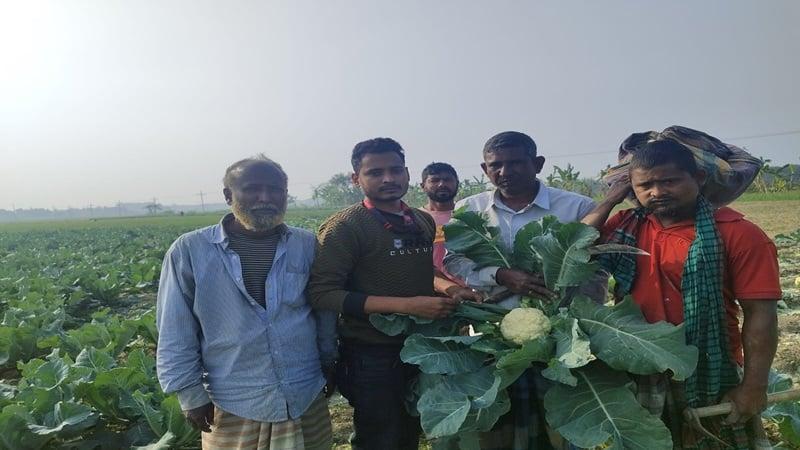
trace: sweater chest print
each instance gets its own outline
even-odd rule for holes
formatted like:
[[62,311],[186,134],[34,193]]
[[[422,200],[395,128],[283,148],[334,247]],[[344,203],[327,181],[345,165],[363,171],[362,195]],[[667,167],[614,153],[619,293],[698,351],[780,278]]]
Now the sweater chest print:
[[433,250],[433,243],[430,238],[422,237],[415,238],[404,238],[406,239],[396,238],[393,239],[393,247],[387,251],[390,257],[411,256],[425,254],[432,254]]

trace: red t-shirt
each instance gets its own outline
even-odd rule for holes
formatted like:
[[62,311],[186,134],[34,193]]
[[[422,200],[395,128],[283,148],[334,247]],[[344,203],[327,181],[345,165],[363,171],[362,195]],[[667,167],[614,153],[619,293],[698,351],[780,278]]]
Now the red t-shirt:
[[[778,262],[776,247],[760,228],[745,219],[741,213],[726,207],[715,211],[715,220],[725,248],[725,271],[723,277],[723,294],[727,316],[730,347],[737,362],[743,363],[741,335],[739,327],[739,305],[735,300],[776,300],[781,298]],[[666,321],[677,325],[684,321],[681,288],[683,269],[689,248],[695,236],[694,220],[689,220],[664,228],[653,215],[648,215],[637,234],[637,246],[651,254],[647,256],[637,256],[637,273],[631,294],[648,322]],[[606,239],[630,211],[620,211],[605,224],[603,234]]]

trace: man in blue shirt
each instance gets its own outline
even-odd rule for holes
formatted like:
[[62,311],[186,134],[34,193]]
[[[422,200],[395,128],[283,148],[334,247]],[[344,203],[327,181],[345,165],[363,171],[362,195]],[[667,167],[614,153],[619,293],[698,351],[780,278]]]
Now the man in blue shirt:
[[331,427],[323,388],[327,385],[322,369],[330,370],[336,357],[335,314],[313,313],[304,294],[315,249],[315,237],[311,232],[284,225],[283,218],[287,203],[287,177],[280,165],[262,155],[235,163],[226,170],[223,193],[232,210],[218,224],[182,235],[173,244],[164,259],[157,301],[157,323],[159,334],[157,357],[158,378],[165,392],[176,392],[188,421],[203,431],[203,448],[306,449],[331,448]]

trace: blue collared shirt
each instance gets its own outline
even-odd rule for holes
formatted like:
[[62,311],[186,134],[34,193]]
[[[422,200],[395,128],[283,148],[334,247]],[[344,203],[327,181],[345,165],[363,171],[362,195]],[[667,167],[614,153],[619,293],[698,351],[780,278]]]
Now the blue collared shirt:
[[315,235],[299,228],[289,227],[279,240],[272,268],[266,279],[266,308],[261,307],[246,291],[239,257],[228,245],[228,238],[223,227],[224,217],[219,224],[184,234],[173,243],[164,259],[157,300],[157,325],[159,333],[157,353],[157,371],[159,382],[165,392],[177,392],[183,410],[196,408],[211,401],[222,410],[244,418],[264,422],[277,422],[299,418],[318,395],[325,383],[320,364],[331,364],[336,358],[335,314],[321,315],[312,312],[304,293],[315,251]]

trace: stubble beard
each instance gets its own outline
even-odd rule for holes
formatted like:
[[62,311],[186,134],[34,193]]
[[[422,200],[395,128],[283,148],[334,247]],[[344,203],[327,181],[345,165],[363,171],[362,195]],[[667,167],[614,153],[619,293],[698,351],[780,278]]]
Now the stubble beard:
[[251,207],[234,201],[231,207],[232,211],[236,220],[242,224],[246,229],[257,232],[268,231],[283,223],[286,209],[285,206],[274,213],[265,212],[263,213],[251,211]]

